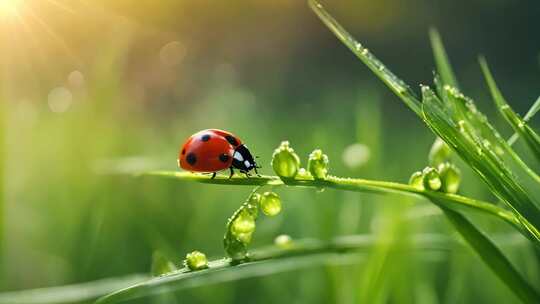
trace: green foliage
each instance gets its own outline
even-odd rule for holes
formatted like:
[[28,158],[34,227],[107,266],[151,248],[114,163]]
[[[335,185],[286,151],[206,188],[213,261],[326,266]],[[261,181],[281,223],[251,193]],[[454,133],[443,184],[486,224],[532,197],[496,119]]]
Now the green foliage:
[[[437,66],[442,79],[435,77],[435,83],[439,97],[430,87],[422,86],[422,104],[411,94],[405,94],[407,86],[384,66],[380,61],[358,42],[326,12],[320,4],[311,0],[310,5],[321,19],[340,40],[352,50],[355,55],[398,95],[407,106],[423,119],[430,129],[450,146],[483,180],[487,184],[491,191],[509,206],[528,233],[530,239],[539,245],[540,212],[536,198],[540,183],[537,175],[524,163],[491,125],[483,114],[478,111],[473,101],[459,92],[457,88],[457,82],[449,63],[440,38],[435,31],[430,32]],[[472,243],[480,240],[482,235],[477,229],[461,220],[461,215],[445,212],[447,216],[460,233],[507,286],[526,302],[533,299],[536,303],[540,298],[535,290],[526,283],[508,261],[492,243],[485,239],[478,243]],[[424,180],[424,187],[435,189],[430,182],[432,176]],[[433,175],[434,169],[424,173],[424,178],[429,174]],[[518,283],[512,284],[517,277]]]
[[[508,103],[506,101],[499,89],[493,77],[485,59],[486,58],[480,57],[480,64],[494,101],[497,107],[502,115],[520,137],[523,138],[539,162],[540,160],[540,136],[528,125],[526,120],[515,113]],[[532,111],[537,111],[533,105]]]
[[[370,236],[362,235],[350,235],[352,236],[336,237],[328,241],[321,241],[310,239],[300,239],[287,246],[270,246],[250,252],[250,260],[241,262],[241,267],[230,259],[222,259],[210,261],[206,270],[192,271],[187,268],[180,269],[174,272],[158,278],[151,279],[112,293],[99,299],[96,304],[116,303],[120,302],[207,284],[212,283],[232,281],[284,272],[322,264],[342,263],[347,261],[358,262],[359,254],[371,250],[378,240]],[[444,250],[451,242],[447,238],[431,235],[419,235],[413,240],[416,247],[421,251],[427,252]]]

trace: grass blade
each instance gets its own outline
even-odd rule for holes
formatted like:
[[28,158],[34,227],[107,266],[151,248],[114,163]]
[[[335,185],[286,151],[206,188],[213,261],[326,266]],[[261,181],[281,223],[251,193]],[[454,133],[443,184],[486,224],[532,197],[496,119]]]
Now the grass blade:
[[[457,120],[451,115],[449,107],[443,104],[431,89],[424,87],[423,92],[424,97],[423,110],[427,123],[434,132],[446,142],[480,175],[492,192],[508,205],[515,213],[517,217],[536,239],[540,241],[540,233],[538,229],[540,225],[540,211],[536,206],[533,199],[518,181],[514,173],[503,160],[498,148],[503,149],[498,144],[507,144],[500,137],[490,132],[489,125],[475,127],[478,121],[472,119],[469,111],[462,116],[471,120]],[[500,142],[493,142],[492,138],[498,138]],[[491,140],[486,140],[487,135]],[[486,142],[490,143],[489,147]]]
[[150,276],[141,274],[137,274],[121,277],[109,278],[96,281],[82,283],[62,286],[41,288],[29,290],[15,291],[0,293],[0,304],[62,304],[87,303],[116,290],[130,286],[148,280]]
[[[491,203],[473,199],[458,195],[424,190],[420,190],[407,184],[361,179],[345,178],[330,176],[325,180],[301,179],[293,179],[286,182],[288,186],[311,187],[316,189],[325,188],[330,188],[358,192],[368,192],[381,194],[396,193],[411,195],[422,196],[428,199],[435,199],[443,204],[444,207],[457,211],[474,211],[494,216],[508,223],[519,231],[530,240],[536,241],[538,237],[525,228],[518,218],[511,212],[501,208]],[[168,178],[174,179],[180,181],[193,181],[203,183],[222,185],[233,185],[256,186],[270,185],[275,186],[284,185],[283,181],[276,176],[245,177],[241,176],[235,176],[230,179],[227,177],[218,175],[214,180],[208,176],[186,172],[170,171],[157,171],[142,174],[141,176]]]
[[[526,123],[527,122],[532,118],[533,118],[536,113],[540,110],[540,95],[533,104],[526,114],[523,119]],[[508,141],[509,146],[510,145],[513,145],[518,138],[519,138],[519,134],[518,133],[514,133]]]
[[[540,160],[540,136],[528,125],[526,120],[521,118],[509,105],[500,91],[486,62],[485,58],[481,57],[479,60],[482,70],[493,99],[501,114],[512,127],[519,136],[523,138],[539,162]],[[529,117],[532,117],[540,107],[540,102],[536,102],[529,112]]]
[[[290,248],[279,248],[273,246],[254,251],[250,255],[250,261],[236,265],[231,264],[231,260],[227,259],[216,260],[209,263],[209,269],[198,271],[190,271],[184,268],[172,273],[137,284],[110,294],[98,300],[96,304],[118,303],[119,302],[187,288],[221,282],[234,281],[249,278],[262,276],[304,268],[316,265],[333,264],[348,264],[357,262],[363,252],[369,251],[377,240],[369,235],[348,236],[338,237],[328,242],[307,239],[293,241]],[[427,251],[447,249],[448,239],[432,235],[418,235],[414,240],[415,247]]]
[[[423,90],[423,100],[421,116],[430,128],[461,156],[484,181],[489,187],[491,191],[507,204],[516,214],[518,218],[534,238],[537,245],[540,240],[540,206],[537,190],[540,183],[540,177],[527,167],[498,133],[489,123],[486,117],[476,109],[474,102],[460,93],[456,88],[449,86],[444,86],[444,92],[450,102],[445,105],[431,90]],[[324,10],[322,6],[314,0],[310,0],[310,4],[314,11],[338,38],[342,41],[380,78],[387,83],[385,75],[394,75],[363,47]],[[405,95],[397,94],[415,113],[419,113],[417,107],[420,106],[416,98],[412,99]],[[424,92],[429,92],[427,102]],[[395,93],[394,87],[390,85]]]
[[444,85],[449,85],[456,88],[459,88],[459,86],[452,68],[450,63],[441,38],[437,30],[432,27],[429,32],[430,39],[434,57],[437,68],[438,73],[440,76]]
[[510,262],[498,248],[482,233],[462,215],[454,211],[443,208],[445,214],[454,227],[474,250],[479,256],[502,281],[525,303],[540,303],[540,296],[536,290],[531,286],[513,266]]
[[321,4],[314,0],[309,0],[309,4],[312,9],[329,29],[379,78],[418,115],[420,116],[421,112],[420,107],[420,102],[408,85],[402,80],[395,75],[379,60],[366,48],[365,48],[348,33],[323,7]]

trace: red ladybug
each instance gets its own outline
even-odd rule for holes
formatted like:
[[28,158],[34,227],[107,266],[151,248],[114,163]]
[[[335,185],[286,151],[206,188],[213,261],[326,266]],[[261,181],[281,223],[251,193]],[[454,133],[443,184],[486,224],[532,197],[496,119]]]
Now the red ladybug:
[[234,168],[249,176],[249,171],[254,170],[257,175],[257,168],[261,168],[256,163],[251,153],[238,137],[229,132],[217,129],[207,129],[198,132],[189,137],[183,145],[179,153],[178,162],[180,168],[194,172],[213,173],[212,178],[216,177],[216,172],[230,168],[230,174],[229,179],[234,173]]

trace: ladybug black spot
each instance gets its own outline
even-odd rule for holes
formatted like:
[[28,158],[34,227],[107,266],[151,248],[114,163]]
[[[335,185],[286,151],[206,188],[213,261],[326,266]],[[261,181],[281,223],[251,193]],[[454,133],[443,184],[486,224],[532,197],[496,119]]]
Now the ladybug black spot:
[[220,161],[225,163],[229,160],[230,156],[227,154],[224,153],[220,155],[219,158]]
[[186,161],[192,166],[196,163],[197,159],[196,155],[193,153],[188,153],[186,157]]
[[185,151],[186,152],[184,148],[181,153],[183,154],[181,155],[185,155]]
[[233,136],[229,135],[228,135],[226,136],[225,137],[225,138],[230,144],[234,146],[238,146],[238,142]]
[[205,142],[209,141],[211,137],[209,134],[204,134],[201,138],[202,141]]

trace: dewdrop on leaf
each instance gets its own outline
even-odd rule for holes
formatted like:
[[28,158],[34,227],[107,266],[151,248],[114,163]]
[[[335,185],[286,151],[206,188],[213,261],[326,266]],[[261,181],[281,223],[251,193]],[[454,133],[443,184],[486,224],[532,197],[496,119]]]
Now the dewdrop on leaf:
[[440,177],[442,183],[441,187],[441,191],[448,193],[454,194],[458,192],[461,180],[461,173],[459,169],[454,165],[446,162],[439,165],[438,169]]
[[327,155],[322,153],[321,149],[316,149],[309,155],[308,164],[308,170],[315,179],[325,179],[328,171],[328,165],[329,161]]
[[412,174],[409,180],[409,185],[419,190],[423,190],[425,189],[423,183],[423,174],[421,171],[417,171]]
[[426,167],[423,171],[423,185],[425,189],[430,190],[436,191],[440,189],[442,185],[441,179],[439,174],[437,170],[431,167]]
[[289,179],[293,178],[297,175],[299,168],[300,164],[300,160],[298,156],[290,146],[288,141],[283,141],[278,148],[274,151],[271,164],[276,174],[281,178]]
[[241,234],[252,233],[255,229],[255,220],[254,216],[250,214],[247,210],[242,210],[235,220],[233,222],[231,227],[233,235],[237,236]]
[[187,254],[183,264],[191,270],[200,270],[208,268],[208,262],[207,258],[205,254],[199,251],[194,251],[192,252]]
[[262,196],[260,203],[261,209],[265,215],[270,216],[274,216],[280,213],[281,209],[282,209],[280,196],[273,192],[265,192]]

